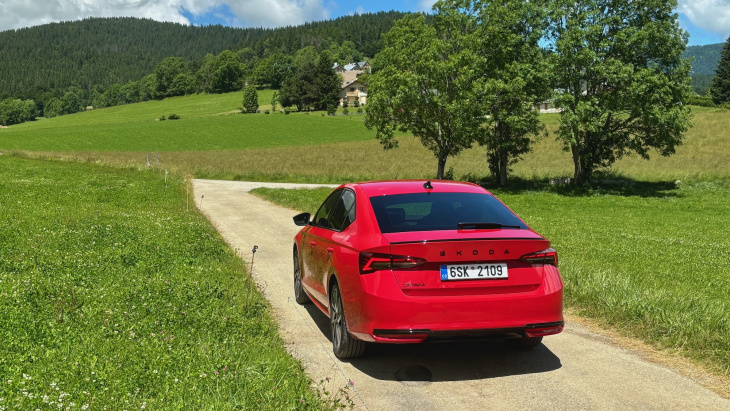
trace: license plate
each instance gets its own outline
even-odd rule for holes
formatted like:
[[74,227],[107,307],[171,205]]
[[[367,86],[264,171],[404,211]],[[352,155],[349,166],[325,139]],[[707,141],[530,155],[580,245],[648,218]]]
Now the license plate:
[[441,281],[491,279],[504,279],[508,278],[508,271],[506,263],[499,263],[495,264],[472,264],[450,265],[443,265],[440,267]]

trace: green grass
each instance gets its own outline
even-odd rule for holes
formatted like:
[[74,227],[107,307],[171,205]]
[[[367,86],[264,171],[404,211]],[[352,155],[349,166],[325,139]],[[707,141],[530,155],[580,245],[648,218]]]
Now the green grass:
[[[332,117],[322,116],[318,113],[268,114],[238,114],[236,109],[241,92],[221,95],[199,95],[121,106],[30,122],[0,130],[0,149],[11,150],[66,152],[84,151],[141,152],[162,152],[223,150],[310,145],[374,139],[374,132],[365,131],[362,123],[343,116]],[[182,119],[159,121],[160,115],[168,116],[173,113],[180,115]],[[354,124],[358,126],[356,133],[347,133],[348,127]]]
[[267,304],[248,277],[243,264],[211,226],[192,206],[188,209],[184,182],[177,178],[165,179],[164,174],[77,164],[20,159],[0,155],[0,275],[0,409],[148,409],[320,409],[323,405],[300,366],[284,349]]
[[[677,188],[668,183],[639,183],[634,186],[606,187],[588,191],[552,188],[531,183],[493,191],[534,229],[548,238],[559,253],[561,272],[564,280],[567,306],[576,309],[579,314],[593,318],[653,344],[696,360],[724,376],[730,376],[730,280],[730,186],[730,182],[684,184]],[[314,212],[331,190],[288,190],[256,189],[254,193],[270,201],[303,211]]]
[[[24,150],[28,155],[70,158],[75,161],[97,161],[114,164],[145,166],[148,153],[158,151],[162,168],[181,174],[188,173],[200,178],[243,180],[337,183],[348,181],[399,178],[430,178],[435,175],[436,159],[416,138],[400,135],[400,148],[384,152],[373,132],[365,129],[362,116],[323,116],[319,113],[215,115],[237,107],[240,92],[227,95],[193,96],[112,108],[25,124],[0,130],[0,150]],[[644,181],[710,181],[730,177],[730,167],[722,153],[730,153],[730,140],[726,137],[730,124],[730,110],[694,108],[695,124],[672,157],[663,157],[651,152],[651,161],[646,161],[635,155],[622,158],[608,171],[612,178],[620,177]],[[552,136],[534,144],[533,150],[514,166],[511,176],[522,179],[539,180],[572,175],[572,158]],[[485,148],[476,146],[447,161],[447,169],[452,168],[456,179],[478,180],[488,176]],[[181,112],[182,120],[158,122],[159,113]],[[557,114],[541,116],[551,132],[557,128]],[[165,110],[153,109],[165,105]]]

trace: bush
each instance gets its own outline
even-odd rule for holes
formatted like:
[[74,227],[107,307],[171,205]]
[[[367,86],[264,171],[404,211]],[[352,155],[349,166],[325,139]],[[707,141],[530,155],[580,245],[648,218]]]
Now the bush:
[[265,110],[264,113],[266,114],[270,114],[270,111],[269,110]]
[[327,115],[332,116],[334,116],[336,112],[337,107],[336,106],[334,103],[332,103],[327,106]]
[[169,120],[175,120],[180,119],[180,116],[176,114],[170,114],[168,117]]
[[364,111],[363,108],[359,107],[357,110],[357,114],[363,114]]
[[160,117],[159,120],[160,121],[165,121],[167,119],[166,116],[165,117],[164,115]]
[[344,99],[342,104],[343,108],[347,108],[348,107],[348,103],[347,99]]
[[258,94],[255,85],[251,84],[244,88],[243,93],[243,104],[244,112],[249,113],[255,113],[259,110],[258,98]]
[[359,99],[356,99],[354,102],[354,107],[356,108],[360,107]]
[[687,103],[690,105],[713,108],[718,106],[713,102],[711,97],[705,96],[694,95],[689,98]]
[[349,110],[346,108],[344,108],[343,111],[343,115],[347,116],[348,114],[349,116]]

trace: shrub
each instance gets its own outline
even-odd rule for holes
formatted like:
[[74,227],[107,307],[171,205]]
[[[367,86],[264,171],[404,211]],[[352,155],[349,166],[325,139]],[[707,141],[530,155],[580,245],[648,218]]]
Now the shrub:
[[356,99],[354,102],[354,107],[356,108],[360,107],[359,99]]
[[257,112],[259,108],[258,99],[258,94],[255,85],[251,84],[244,88],[243,93],[243,104],[244,112],[249,113],[253,113]]
[[160,121],[165,121],[167,119],[166,116],[165,117],[164,115],[160,117],[159,120]]
[[689,98],[687,103],[690,105],[713,108],[718,106],[713,102],[711,97],[705,96],[694,95]]
[[265,110],[264,114],[265,113],[266,114],[270,114],[270,111],[269,110]]
[[336,112],[337,107],[336,106],[334,103],[332,103],[327,106],[327,115],[332,116],[334,116]]
[[363,114],[364,110],[363,112],[363,108],[359,107],[357,110],[357,114]]
[[176,114],[170,114],[168,117],[169,120],[175,120],[180,119],[180,116]]
[[343,111],[343,115],[347,116],[348,114],[349,116],[349,110],[346,108],[344,108]]
[[342,104],[343,108],[347,108],[349,104],[348,103],[347,99],[344,99]]

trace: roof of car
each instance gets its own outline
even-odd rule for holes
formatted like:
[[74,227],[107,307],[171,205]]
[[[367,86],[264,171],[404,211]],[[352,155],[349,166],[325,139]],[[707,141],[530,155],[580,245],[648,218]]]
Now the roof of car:
[[[426,192],[455,192],[478,193],[488,193],[488,191],[476,184],[464,182],[458,182],[446,180],[392,180],[388,181],[375,181],[355,183],[350,186],[360,186],[365,192],[370,197],[374,196]],[[428,181],[433,189],[427,189],[425,186]]]

